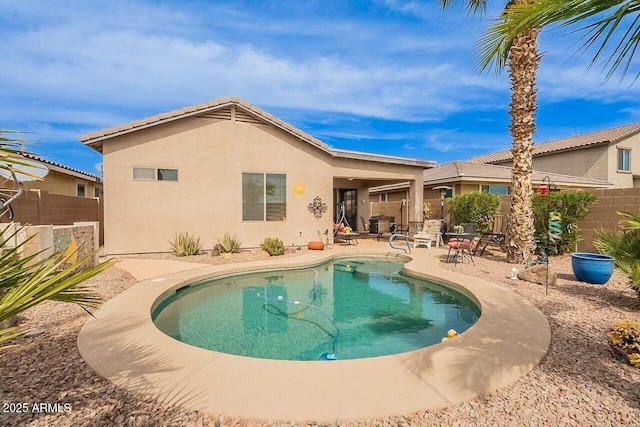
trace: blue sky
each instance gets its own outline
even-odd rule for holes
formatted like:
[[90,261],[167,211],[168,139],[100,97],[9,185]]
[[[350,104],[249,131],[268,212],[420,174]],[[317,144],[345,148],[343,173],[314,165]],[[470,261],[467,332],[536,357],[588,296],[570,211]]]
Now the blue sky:
[[[508,121],[509,87],[507,74],[478,73],[475,68],[475,46],[492,17],[498,13],[503,2],[491,2],[487,16],[471,18],[456,7],[443,13],[436,2],[391,0],[367,1],[153,1],[133,0],[58,2],[0,0],[1,63],[0,128],[30,131],[25,137],[35,143],[28,148],[46,158],[94,174],[101,155],[83,146],[77,139],[79,135],[222,97],[237,96],[260,107],[334,147],[446,162],[509,148]],[[590,56],[572,57],[574,38],[559,30],[542,32],[540,48],[545,54],[538,76],[539,106],[536,143],[640,121],[640,86],[628,78],[622,83],[616,77],[605,82],[598,66],[586,74]]]

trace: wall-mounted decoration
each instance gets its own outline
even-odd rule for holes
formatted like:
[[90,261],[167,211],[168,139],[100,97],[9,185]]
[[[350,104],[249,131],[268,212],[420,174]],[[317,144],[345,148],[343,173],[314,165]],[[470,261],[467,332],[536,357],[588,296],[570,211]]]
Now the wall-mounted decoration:
[[294,195],[299,196],[303,195],[305,191],[305,185],[300,183],[296,184],[295,184],[292,191],[293,191]]
[[307,208],[314,216],[316,219],[320,219],[322,217],[323,213],[326,213],[328,209],[327,204],[322,202],[322,199],[318,196],[316,196],[313,200],[313,202],[308,205]]

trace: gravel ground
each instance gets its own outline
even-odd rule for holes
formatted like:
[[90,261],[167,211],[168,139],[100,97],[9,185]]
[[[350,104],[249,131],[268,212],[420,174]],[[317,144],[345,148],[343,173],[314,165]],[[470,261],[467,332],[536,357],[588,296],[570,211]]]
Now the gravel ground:
[[[604,286],[590,285],[576,281],[571,271],[570,256],[552,258],[551,265],[559,271],[557,282],[545,296],[544,286],[509,279],[511,267],[502,254],[487,253],[482,257],[475,257],[476,266],[443,264],[447,268],[486,279],[500,286],[506,287],[528,299],[546,315],[552,328],[552,342],[547,358],[529,374],[507,387],[465,403],[444,409],[358,422],[345,420],[335,423],[342,426],[380,425],[389,426],[451,425],[522,426],[551,425],[601,426],[640,425],[640,370],[617,362],[610,353],[606,338],[606,327],[618,320],[629,319],[640,321],[639,298],[627,288],[624,278],[617,274]],[[218,415],[184,411],[150,400],[143,399],[115,387],[92,371],[81,358],[76,347],[76,335],[89,315],[75,305],[47,302],[24,313],[22,317],[31,327],[44,329],[46,333],[34,338],[16,340],[20,346],[0,351],[0,426],[214,426],[297,425],[294,423],[233,419]],[[90,280],[106,301],[137,282],[127,273],[115,267]],[[204,256],[179,258],[164,254],[152,257],[214,263],[246,261],[260,257],[259,253],[244,252],[227,261],[219,257]],[[296,251],[285,256],[294,256],[305,251]],[[318,425],[312,421],[298,425]],[[50,407],[32,406],[43,403]]]

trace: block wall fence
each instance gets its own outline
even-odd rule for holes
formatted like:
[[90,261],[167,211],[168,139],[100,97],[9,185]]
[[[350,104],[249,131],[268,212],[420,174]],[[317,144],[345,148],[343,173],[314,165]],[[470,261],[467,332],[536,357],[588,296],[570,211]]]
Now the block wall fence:
[[11,204],[15,217],[10,221],[6,215],[0,218],[0,222],[5,223],[13,221],[21,224],[38,225],[68,225],[80,222],[97,222],[99,226],[99,244],[102,245],[104,241],[103,218],[104,217],[102,199],[78,197],[65,195],[53,194],[43,190],[27,190]]

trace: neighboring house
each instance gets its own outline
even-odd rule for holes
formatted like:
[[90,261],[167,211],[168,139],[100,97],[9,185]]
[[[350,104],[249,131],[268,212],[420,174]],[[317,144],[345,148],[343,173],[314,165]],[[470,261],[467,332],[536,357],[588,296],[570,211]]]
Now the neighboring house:
[[[613,188],[631,188],[640,186],[640,123],[628,125],[534,145],[532,165],[533,169],[576,176],[610,182]],[[512,155],[510,150],[473,157],[468,162],[508,166],[512,165]]]
[[[441,198],[441,189],[445,190],[447,197],[475,191],[481,191],[501,195],[510,194],[511,172],[511,167],[455,161],[424,170],[423,174],[424,180],[424,192],[423,198],[427,200]],[[547,177],[553,184],[554,188],[560,189],[575,188],[582,189],[605,188],[611,187],[611,183],[600,180],[533,170],[532,177],[533,188],[537,190]],[[392,201],[407,198],[406,192],[409,186],[405,183],[370,188],[370,197],[372,201]],[[383,193],[386,200],[381,200]]]
[[47,160],[37,156],[29,155],[24,155],[27,157],[37,161],[46,165],[49,171],[44,180],[25,182],[23,187],[27,190],[39,189],[44,190],[52,194],[56,194],[91,198],[94,197],[102,197],[103,193],[103,186],[100,177]]
[[280,237],[286,245],[305,245],[310,241],[333,241],[332,228],[340,202],[344,202],[346,219],[354,229],[358,229],[358,217],[370,217],[368,187],[407,181],[413,202],[410,208],[410,219],[422,220],[422,177],[424,168],[435,166],[433,162],[332,149],[325,144],[253,105],[234,97],[189,107],[80,137],[83,143],[103,154],[103,169],[105,189],[105,254],[161,252],[171,251],[169,241],[178,233],[187,231],[200,237],[208,250],[227,231],[238,236],[244,247],[257,247],[267,237]]

